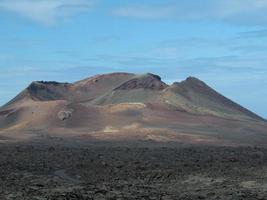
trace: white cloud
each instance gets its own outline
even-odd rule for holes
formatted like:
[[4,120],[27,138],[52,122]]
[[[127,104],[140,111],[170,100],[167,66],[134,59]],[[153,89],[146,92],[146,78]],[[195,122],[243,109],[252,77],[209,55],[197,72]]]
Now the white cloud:
[[150,19],[161,18],[170,17],[173,13],[175,10],[170,6],[156,6],[140,5],[136,5],[134,6],[125,6],[119,7],[113,10],[112,9],[112,14],[125,17],[130,17],[144,19]]
[[112,9],[111,14],[116,16],[136,18],[143,19],[157,19],[168,18],[181,21],[209,20],[210,21],[214,20],[218,20],[230,23],[242,24],[249,25],[267,25],[267,1],[265,0],[203,0],[199,1],[191,0],[177,0],[172,3],[166,4],[167,3],[148,5],[150,4],[127,4],[123,6],[117,7]]
[[89,0],[0,0],[0,9],[12,12],[37,22],[44,24],[52,24],[56,22],[60,19],[71,16],[80,12],[87,11],[94,5],[95,1]]
[[162,58],[163,57],[167,59],[173,59],[178,58],[181,54],[181,50],[177,47],[157,47],[159,48],[155,48],[152,53],[155,53],[155,55],[158,55],[156,56]]

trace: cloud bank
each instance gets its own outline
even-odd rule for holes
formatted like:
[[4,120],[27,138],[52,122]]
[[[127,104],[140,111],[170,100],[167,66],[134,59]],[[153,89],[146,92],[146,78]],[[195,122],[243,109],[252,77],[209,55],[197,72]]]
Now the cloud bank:
[[90,10],[95,3],[95,1],[91,0],[0,0],[0,10],[8,11],[27,18],[36,22],[48,25],[56,23],[59,19],[63,19],[70,16],[74,15],[78,13]]
[[212,21],[216,20],[234,24],[249,25],[267,25],[267,1],[265,0],[204,0],[200,1],[190,0],[179,0],[166,4],[167,3],[159,4],[127,4],[114,8],[111,13],[116,16],[125,17],[144,19],[172,19],[180,21]]

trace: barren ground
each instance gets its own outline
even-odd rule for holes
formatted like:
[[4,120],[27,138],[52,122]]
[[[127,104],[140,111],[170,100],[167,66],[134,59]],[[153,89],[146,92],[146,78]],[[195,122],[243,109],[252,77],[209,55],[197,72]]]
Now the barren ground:
[[68,142],[62,141],[42,141],[29,144],[24,143],[0,144],[0,200],[62,200],[117,199],[160,199],[164,200],[173,199],[213,199],[220,199],[224,200],[231,199],[267,199],[267,149],[259,147],[230,147],[184,146],[172,144],[138,143],[134,144],[118,143],[81,143],[77,141]]

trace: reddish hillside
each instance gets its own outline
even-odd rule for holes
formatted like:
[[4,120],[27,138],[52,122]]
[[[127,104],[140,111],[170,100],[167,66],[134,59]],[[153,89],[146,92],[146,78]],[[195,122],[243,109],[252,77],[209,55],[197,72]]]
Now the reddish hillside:
[[159,76],[152,74],[113,73],[111,74],[99,75],[73,83],[65,83],[38,81],[31,83],[28,87],[12,100],[0,109],[0,135],[15,139],[26,139],[49,135],[61,137],[73,137],[103,140],[150,140],[163,142],[230,144],[263,144],[267,142],[267,125],[264,119],[223,96],[198,79],[191,77],[179,83],[175,83],[170,86],[163,82]]

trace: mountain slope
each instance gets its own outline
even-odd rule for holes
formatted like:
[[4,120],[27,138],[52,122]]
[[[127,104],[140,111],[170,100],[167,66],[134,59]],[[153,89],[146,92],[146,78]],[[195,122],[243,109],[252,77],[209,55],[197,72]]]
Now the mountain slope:
[[264,119],[234,102],[227,98],[223,96],[214,90],[203,82],[198,79],[193,77],[188,77],[185,81],[177,82],[170,86],[164,94],[163,97],[167,102],[173,105],[181,108],[188,112],[192,112],[200,114],[209,114],[221,117],[230,118],[252,119],[259,120],[264,120]]
[[52,81],[36,81],[32,82],[29,86],[16,97],[7,104],[8,105],[15,103],[24,99],[31,99],[35,101],[43,101],[62,100],[71,101],[69,102],[83,101],[96,98],[98,96],[122,84],[126,81],[134,77],[134,74],[122,73],[115,73],[113,74],[101,75],[97,75],[93,77],[76,82],[72,84],[68,83],[60,83]]
[[91,139],[106,140],[150,140],[162,142],[167,142],[227,144],[266,143],[267,139],[267,125],[264,119],[226,98],[198,79],[191,77],[179,83],[175,83],[170,86],[163,82],[159,76],[152,74],[113,73],[109,74],[99,75],[73,83],[63,83],[38,81],[31,83],[28,87],[12,100],[0,109],[0,135],[16,139],[24,139],[49,135],[60,137],[79,137]]

